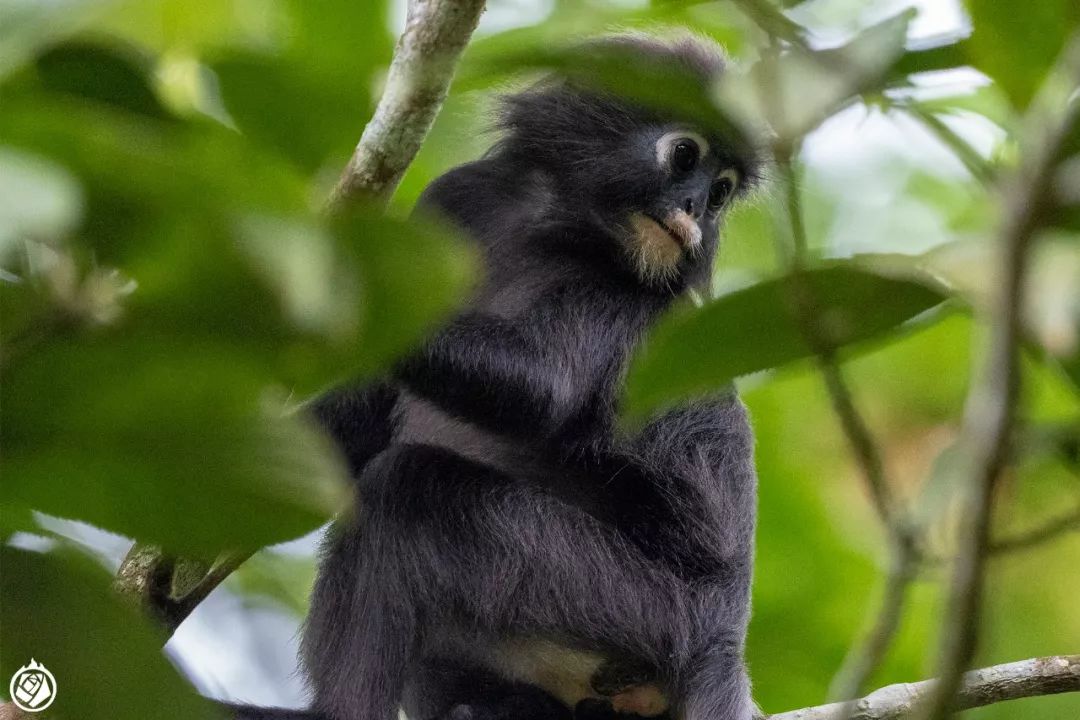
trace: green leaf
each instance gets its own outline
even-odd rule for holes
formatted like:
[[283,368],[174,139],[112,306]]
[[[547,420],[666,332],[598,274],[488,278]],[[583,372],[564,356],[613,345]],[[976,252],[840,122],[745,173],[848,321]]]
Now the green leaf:
[[970,51],[966,39],[946,43],[915,48],[907,51],[898,59],[892,69],[891,74],[898,77],[903,77],[911,74],[947,70],[970,65]]
[[133,609],[125,606],[111,589],[111,577],[89,560],[72,552],[38,553],[4,546],[0,550],[5,580],[0,586],[0,618],[4,631],[4,641],[0,647],[0,674],[9,679],[32,659],[44,665],[55,678],[57,694],[46,715],[91,720],[143,720],[154,717],[209,718],[223,717],[212,703],[198,696],[160,651],[162,640]]
[[967,4],[974,26],[974,32],[968,44],[973,65],[1000,83],[1017,108],[1026,108],[1057,58],[1074,29],[1080,25],[1080,4],[1073,0],[1048,0],[1024,5],[1022,10],[1013,4],[996,0],[968,0]]
[[0,4],[0,80],[31,59],[42,48],[80,30],[105,8],[118,4],[115,0],[52,0],[45,2],[38,0],[3,0]]
[[913,519],[930,533],[931,537],[942,534],[942,525],[946,523],[951,511],[955,511],[958,499],[966,481],[972,474],[972,457],[958,441],[945,447],[933,461],[928,477],[921,484],[918,495],[913,506]]
[[139,287],[129,300],[127,325],[148,336],[161,335],[194,343],[209,342],[232,350],[293,391],[305,395],[341,381],[375,373],[418,342],[462,302],[473,281],[475,262],[469,247],[448,230],[417,220],[403,221],[385,217],[376,209],[357,209],[350,217],[336,219],[331,229],[300,219],[253,215],[239,218],[228,236],[179,227],[161,242],[161,253],[148,255],[129,269]]
[[384,217],[373,209],[358,209],[335,220],[335,233],[352,249],[364,269],[361,289],[365,310],[362,344],[365,356],[357,366],[358,371],[369,373],[379,368],[417,343],[462,302],[475,279],[477,263],[473,248],[448,227],[416,219],[405,222]]
[[644,56],[631,44],[611,43],[563,45],[551,44],[497,54],[483,62],[472,62],[469,71],[459,84],[468,87],[490,82],[493,78],[528,70],[547,70],[582,87],[618,96],[642,107],[676,117],[705,131],[719,133],[733,144],[751,142],[745,125],[710,100],[714,89],[680,63]]
[[77,181],[61,166],[36,156],[0,146],[0,263],[7,267],[8,254],[14,244],[25,238],[41,238],[56,239],[71,231],[81,218],[83,207],[82,191]]
[[212,64],[226,109],[241,131],[256,141],[276,150],[308,170],[316,170],[331,157],[345,158],[358,139],[363,120],[370,115],[371,96],[365,82],[367,76],[351,77],[338,82],[309,70],[297,63],[281,58],[248,52],[228,55]]
[[780,56],[766,55],[745,75],[727,74],[718,90],[723,105],[747,120],[762,119],[783,139],[794,140],[806,134],[859,95],[878,91],[883,87],[888,73],[903,52],[908,26],[915,15],[911,8],[865,29],[843,46],[822,50],[811,50],[795,47]]
[[311,593],[315,581],[316,565],[315,559],[309,555],[295,555],[277,552],[268,549],[257,553],[241,565],[226,581],[229,589],[240,595],[249,603],[267,604],[286,609],[298,618],[302,618],[307,612]]
[[221,346],[188,343],[172,336],[99,333],[84,339],[53,339],[6,369],[2,390],[5,504],[30,507],[58,516],[77,519],[184,554],[210,558],[223,549],[252,548],[297,537],[322,524],[340,506],[342,469],[329,444],[302,415],[287,412],[257,368]]
[[140,55],[134,48],[127,48],[114,43],[109,45],[84,41],[71,41],[49,49],[37,59],[36,69],[44,87],[52,92],[75,95],[125,111],[159,119],[169,118],[171,114],[161,103],[153,87],[151,59]]
[[45,97],[35,94],[7,101],[0,117],[0,136],[8,143],[55,159],[79,177],[86,189],[95,250],[100,260],[119,263],[146,248],[146,230],[166,218],[193,218],[209,224],[227,211],[261,209],[277,213],[308,212],[308,186],[286,163],[256,152],[234,132],[209,124],[162,122],[117,111],[72,97]]
[[886,334],[898,326],[944,301],[942,293],[919,282],[882,276],[864,270],[849,262],[770,280],[720,298],[701,309],[669,316],[656,328],[630,368],[624,408],[631,419],[639,419],[656,408],[681,399],[722,388],[737,377],[814,355],[814,349],[808,341],[798,314],[814,308],[808,318],[822,347],[833,349]]

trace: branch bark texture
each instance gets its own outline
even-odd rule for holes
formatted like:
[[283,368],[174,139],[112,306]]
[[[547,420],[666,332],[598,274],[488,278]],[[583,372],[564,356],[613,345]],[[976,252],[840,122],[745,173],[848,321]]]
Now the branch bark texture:
[[484,0],[410,0],[406,27],[396,47],[383,95],[330,199],[331,210],[337,210],[364,199],[385,203],[392,194],[420,147],[445,99],[459,58],[477,25],[485,4]]
[[931,720],[944,720],[953,706],[952,697],[961,680],[961,672],[969,666],[976,650],[981,611],[986,560],[990,546],[990,529],[995,493],[1010,459],[1010,441],[1015,427],[1021,378],[1019,348],[1023,332],[1022,315],[1032,243],[1045,221],[1044,213],[1052,196],[1052,176],[1061,151],[1078,117],[1076,106],[1061,91],[1059,84],[1071,93],[1080,81],[1080,33],[1073,37],[1055,74],[1060,76],[1060,83],[1051,83],[1036,100],[1034,112],[1029,113],[1026,153],[1019,169],[1002,188],[1005,213],[1000,235],[1000,272],[1001,284],[992,317],[989,355],[982,379],[969,394],[962,435],[971,456],[972,466],[964,510],[965,524],[953,570],[949,601],[939,654],[940,684],[925,716]]
[[[959,711],[1022,698],[1080,691],[1080,654],[1031,659],[983,668],[965,673],[949,711]],[[939,680],[927,680],[922,682],[896,684],[884,687],[854,702],[841,702],[778,713],[768,716],[768,720],[896,720],[914,716],[935,693],[939,685]]]

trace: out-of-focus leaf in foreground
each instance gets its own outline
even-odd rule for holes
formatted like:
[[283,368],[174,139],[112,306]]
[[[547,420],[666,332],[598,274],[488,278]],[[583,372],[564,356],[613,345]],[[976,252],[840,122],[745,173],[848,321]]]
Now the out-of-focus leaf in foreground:
[[81,189],[76,181],[63,167],[36,156],[0,146],[0,263],[5,261],[9,249],[24,237],[46,237],[61,236],[75,226],[81,216],[83,201]]
[[292,0],[281,5],[289,10],[290,32],[273,51],[246,48],[216,53],[211,62],[226,109],[240,130],[253,140],[277,151],[307,171],[319,170],[328,159],[342,164],[355,144],[371,107],[373,77],[390,61],[390,45],[386,30],[385,3],[329,0],[313,3],[303,0]]
[[118,44],[109,45],[103,43],[74,40],[56,46],[41,55],[36,62],[36,69],[44,87],[53,92],[76,95],[136,114],[157,118],[165,118],[170,115],[160,101],[152,84],[152,61],[135,50]]
[[7,679],[32,659],[45,665],[56,679],[57,695],[45,716],[101,720],[141,720],[164,717],[209,719],[221,717],[210,702],[198,696],[161,653],[161,638],[111,591],[110,577],[87,558],[68,552],[37,553],[5,546],[0,551],[5,580],[0,586],[0,616],[5,638],[0,648],[0,672]]
[[[885,334],[944,301],[942,292],[917,281],[881,276],[845,262],[767,281],[717,299],[702,309],[674,314],[659,324],[630,368],[624,406],[626,414],[632,421],[665,404],[697,394],[722,388],[736,377],[810,356],[817,350],[838,348]],[[798,313],[798,307],[807,300],[814,311],[803,320]],[[814,348],[807,338],[810,329],[820,346]]]
[[330,445],[301,415],[287,413],[281,398],[266,397],[260,371],[224,348],[207,343],[197,344],[166,336],[101,333],[86,341],[53,339],[6,368],[2,391],[5,504],[30,507],[58,516],[80,519],[109,530],[197,556],[210,557],[224,548],[252,548],[297,537],[323,523],[340,506],[342,470]]
[[903,52],[908,27],[915,13],[909,9],[864,30],[843,46],[822,50],[812,50],[796,47],[781,55],[766,55],[744,75],[731,73],[723,79],[718,89],[718,103],[744,119],[761,118],[785,141],[792,141],[807,133],[859,94],[877,90]]
[[49,2],[38,0],[3,0],[0,4],[0,80],[34,56],[36,52],[54,42],[81,29],[104,8],[118,4],[117,0],[53,0]]
[[731,144],[750,143],[755,140],[748,127],[711,102],[712,87],[693,74],[682,64],[642,54],[633,44],[633,36],[615,35],[601,39],[570,44],[535,46],[520,50],[494,54],[483,61],[468,64],[461,82],[468,86],[527,70],[546,70],[581,87],[621,97],[644,108],[676,117],[706,131],[721,134]]
[[1026,108],[1045,77],[1047,71],[1058,57],[1071,33],[1080,25],[1080,4],[1073,0],[1045,0],[1041,2],[1026,4],[1021,8],[1014,4],[995,0],[967,0],[975,31],[967,44],[974,65],[997,81],[1019,109]]

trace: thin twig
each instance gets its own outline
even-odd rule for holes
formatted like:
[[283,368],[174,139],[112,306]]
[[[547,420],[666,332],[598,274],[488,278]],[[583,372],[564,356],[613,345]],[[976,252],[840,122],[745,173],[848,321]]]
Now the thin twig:
[[956,133],[936,114],[928,110],[917,102],[911,102],[898,106],[914,119],[918,121],[941,141],[965,167],[974,178],[981,183],[988,186],[992,184],[994,177],[993,165],[984,158],[963,138]]
[[895,549],[879,606],[873,613],[870,627],[861,641],[850,648],[830,685],[829,698],[849,703],[852,713],[856,710],[853,700],[859,696],[872,675],[881,664],[890,647],[898,629],[907,595],[907,590],[918,569],[918,555],[910,549]]
[[[1039,97],[1034,107],[1040,110],[1027,118],[1037,127],[1039,141],[1025,148],[1022,165],[1004,188],[1005,216],[999,240],[1001,255],[1001,283],[992,318],[989,358],[980,382],[976,384],[968,398],[961,436],[972,462],[958,556],[954,562],[949,601],[944,620],[939,655],[940,683],[927,707],[926,718],[942,720],[954,709],[953,697],[976,650],[982,600],[985,562],[989,551],[993,499],[1009,459],[1020,386],[1020,360],[1018,348],[1022,338],[1022,311],[1031,243],[1038,230],[1051,192],[1053,169],[1066,134],[1076,115],[1076,105],[1063,102],[1064,109]],[[1062,69],[1069,89],[1080,83],[1080,34],[1069,44]],[[1041,112],[1054,112],[1049,117]]]
[[[1080,654],[1031,659],[984,668],[964,674],[950,711],[959,711],[1024,698],[1080,691]],[[849,717],[853,720],[896,720],[913,716],[938,686],[938,680],[928,680],[920,682],[890,685],[873,692],[854,703],[854,713],[850,709],[850,703],[837,703],[783,712],[768,716],[768,720],[840,720]]]
[[990,545],[989,551],[994,554],[1002,554],[1029,548],[1051,540],[1067,532],[1074,531],[1080,531],[1080,506],[1071,512],[1052,519],[1037,527],[1009,536],[995,540]]
[[[848,701],[857,698],[887,652],[898,628],[906,596],[906,590],[918,566],[917,546],[909,522],[900,516],[887,479],[881,454],[868,426],[856,407],[852,394],[844,379],[833,348],[819,335],[814,315],[814,299],[795,282],[796,306],[807,341],[815,351],[832,405],[867,485],[874,506],[889,535],[892,558],[880,606],[872,613],[868,631],[862,640],[849,650],[831,684],[829,697]],[[777,163],[783,183],[792,244],[790,255],[793,274],[796,281],[809,251],[794,160],[798,150],[777,148]]]
[[881,520],[894,536],[903,531],[896,528],[900,521],[896,517],[896,509],[886,476],[881,454],[867,424],[856,407],[851,393],[844,379],[833,352],[827,352],[819,355],[819,366],[834,409],[869,490],[873,504]]
[[330,199],[330,209],[337,210],[362,200],[386,203],[418,151],[445,99],[460,56],[477,25],[485,4],[484,0],[410,0],[405,29],[397,44],[382,97]]

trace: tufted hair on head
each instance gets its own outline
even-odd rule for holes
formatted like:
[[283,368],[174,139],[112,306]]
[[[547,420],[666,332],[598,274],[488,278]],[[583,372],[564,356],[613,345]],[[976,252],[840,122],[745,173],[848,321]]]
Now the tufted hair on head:
[[[513,154],[534,163],[542,164],[549,159],[557,164],[568,155],[584,159],[592,152],[603,152],[603,147],[592,144],[597,140],[616,139],[644,126],[673,119],[661,111],[646,108],[590,85],[587,74],[571,67],[566,71],[553,73],[526,90],[501,97],[495,126],[504,133],[503,140],[494,148],[495,152]],[[701,87],[703,98],[710,87],[727,69],[727,57],[720,45],[710,39],[686,32],[660,37],[637,32],[624,32],[585,41],[576,46],[574,55],[586,63],[591,56],[615,64],[632,62],[646,68],[665,67],[684,76]]]

